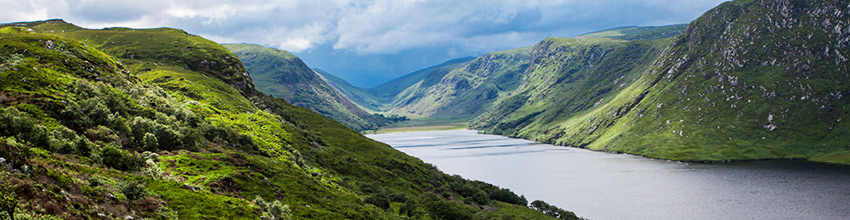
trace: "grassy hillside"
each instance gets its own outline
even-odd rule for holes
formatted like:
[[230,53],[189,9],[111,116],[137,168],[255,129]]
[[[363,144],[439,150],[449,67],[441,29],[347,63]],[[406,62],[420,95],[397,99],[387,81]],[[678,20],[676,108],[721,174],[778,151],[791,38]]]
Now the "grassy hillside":
[[85,30],[59,20],[42,22],[10,24],[0,30],[0,159],[0,195],[3,199],[3,219],[9,213],[20,219],[92,219],[99,218],[206,219],[210,218],[257,219],[262,215],[283,219],[291,218],[344,219],[442,219],[503,218],[541,219],[548,217],[527,207],[525,199],[507,190],[484,183],[447,175],[415,158],[403,154],[311,111],[255,91],[239,60],[224,47],[178,30],[168,29],[133,30],[129,29]]
[[[835,22],[848,19],[846,4],[839,1],[735,1],[722,4],[691,23],[684,34],[679,36],[648,65],[635,65],[630,75],[634,80],[619,80],[617,88],[598,95],[580,95],[581,99],[560,105],[548,100],[535,100],[533,93],[520,93],[476,120],[476,127],[496,133],[553,143],[635,154],[659,158],[692,161],[712,161],[787,158],[808,158],[820,161],[848,163],[847,125],[841,121],[848,114],[843,96],[849,88],[843,82],[847,77],[847,62],[843,55],[848,53],[847,27]],[[558,74],[561,63],[546,64],[546,52],[532,57],[545,62],[534,62],[532,72],[539,72],[541,77],[529,75],[530,79],[542,78],[548,74]],[[519,87],[546,88],[546,81],[530,80]],[[566,89],[565,93],[585,93],[586,89]],[[545,41],[534,48],[552,48]],[[552,80],[570,81],[570,78],[553,77]],[[610,79],[599,84],[612,84]]]
[[[335,77],[328,77],[334,86],[353,101],[374,111],[389,115],[405,116],[413,120],[395,126],[423,126],[470,121],[517,92],[531,88],[518,89],[524,79],[531,71],[529,64],[532,60],[532,47],[490,53],[471,60],[458,60],[415,72],[372,89],[361,89],[354,87]],[[621,44],[630,40],[657,40],[674,36],[679,34],[688,26],[684,25],[672,25],[659,27],[631,27],[617,28],[588,34],[575,38],[589,44]],[[651,47],[656,56],[659,48],[670,41],[659,41],[620,46],[633,47],[619,53],[640,53],[638,54],[620,54],[626,59],[642,59],[638,61],[626,60],[626,64],[637,62],[647,63],[646,47]],[[568,57],[564,56],[559,58],[568,59],[585,55],[592,56],[595,54],[574,54]],[[561,96],[559,92],[546,93],[550,98]],[[572,65],[586,65],[588,64],[566,60]],[[601,59],[609,50],[595,57]],[[622,65],[613,68],[635,68]],[[609,71],[603,68],[590,72]],[[615,59],[608,59],[609,64],[618,61]],[[553,62],[563,62],[553,58]],[[542,91],[548,88],[535,88]],[[588,88],[598,90],[594,86]],[[520,95],[513,99],[521,99]],[[614,70],[628,72],[629,70]],[[536,79],[544,81],[549,79]]]
[[[526,137],[524,133],[550,128],[578,113],[584,112],[612,101],[619,92],[628,87],[669,42],[668,40],[645,41],[647,40],[625,41],[603,38],[575,39],[567,38],[548,38],[540,43],[534,48],[529,72],[525,74],[519,87],[507,98],[471,123],[473,128],[499,132],[515,136]],[[534,137],[539,134],[529,134]]]
[[392,119],[368,113],[344,97],[331,86],[318,74],[308,67],[297,57],[285,51],[249,44],[227,44],[226,47],[242,60],[254,79],[253,80],[258,90],[276,97],[282,98],[294,105],[304,107],[315,111],[324,116],[339,122],[355,130],[373,130],[379,127],[392,123]]
[[428,118],[428,120],[468,121],[488,108],[495,102],[518,86],[521,75],[528,65],[531,48],[521,48],[510,50],[490,53],[475,59],[449,72],[438,79],[433,79],[433,83],[423,83],[417,87],[411,87],[407,91],[416,90],[397,97],[388,112],[397,115],[402,115],[414,118]]
[[410,73],[398,78],[382,84],[373,88],[360,88],[352,86],[343,80],[335,77],[330,82],[344,94],[353,101],[370,110],[376,112],[387,112],[395,106],[403,99],[407,98],[420,96],[422,92],[428,88],[437,84],[447,74],[454,69],[459,68],[471,61],[474,58],[469,57],[452,60],[430,67]]

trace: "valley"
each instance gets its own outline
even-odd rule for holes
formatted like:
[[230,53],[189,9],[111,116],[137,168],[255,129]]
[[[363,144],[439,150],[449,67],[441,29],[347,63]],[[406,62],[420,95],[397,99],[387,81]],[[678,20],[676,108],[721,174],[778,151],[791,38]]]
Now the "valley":
[[[263,44],[217,42],[245,42],[227,33],[236,19],[238,31],[259,30],[244,13],[223,12],[211,17],[197,17],[206,11],[175,8],[130,24],[156,28],[85,28],[61,19],[0,23],[0,219],[550,219],[619,218],[844,218],[850,216],[846,206],[846,165],[850,165],[850,100],[850,64],[850,6],[843,0],[734,0],[721,3],[687,24],[616,27],[565,38],[533,32],[556,27],[539,24],[554,14],[547,10],[514,11],[494,17],[491,10],[461,18],[462,23],[445,17],[422,19],[412,14],[375,20],[359,17],[424,6],[424,2],[395,2],[397,7],[377,7],[383,2],[340,3],[330,16],[357,15],[319,23],[282,13],[298,3],[249,16],[277,15],[275,22],[311,23],[311,27],[250,33],[268,38]],[[352,56],[351,60],[332,60],[342,66],[360,62],[375,64],[386,60],[363,61],[377,57],[407,58],[418,48],[423,56],[405,63],[436,63],[369,88],[358,87],[331,72],[309,66],[307,54],[331,51],[327,57]],[[181,24],[222,27],[218,32],[200,34],[151,24],[159,17],[178,16]],[[431,22],[458,22],[457,27],[428,28],[393,22],[410,17]],[[456,59],[428,59],[426,48],[444,49]],[[517,47],[483,47],[498,41],[528,42]],[[366,27],[326,29],[323,25],[343,26],[362,21]],[[517,28],[486,26],[490,21]],[[249,10],[263,11],[265,6],[248,5]],[[486,31],[499,39],[475,36]],[[276,39],[282,33],[296,38]],[[228,10],[244,9],[223,4]],[[364,73],[353,77],[380,76]],[[369,79],[353,78],[361,84]]]
[[530,47],[489,53],[473,59],[467,58],[451,61],[415,72],[373,88],[357,88],[321,70],[330,85],[363,110],[376,114],[404,117],[411,121],[386,125],[390,127],[418,126],[448,123],[468,123],[470,128],[490,133],[560,145],[631,154],[663,159],[700,162],[771,159],[800,159],[847,164],[850,153],[846,138],[846,101],[843,97],[848,91],[843,81],[847,71],[847,26],[840,22],[846,20],[840,1],[796,3],[784,1],[756,1],[740,0],[721,4],[687,25],[614,28],[570,38],[549,37]]

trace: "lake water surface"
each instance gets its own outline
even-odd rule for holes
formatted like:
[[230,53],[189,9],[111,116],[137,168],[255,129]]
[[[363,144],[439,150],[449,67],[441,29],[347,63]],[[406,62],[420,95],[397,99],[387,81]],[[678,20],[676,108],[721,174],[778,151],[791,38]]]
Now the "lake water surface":
[[635,156],[591,151],[582,149],[541,144],[530,141],[482,134],[469,130],[455,130],[380,134],[367,137],[389,144],[399,150],[434,165],[448,174],[458,174],[466,178],[488,182],[524,195],[530,201],[539,199],[587,218],[596,219],[850,219],[850,167],[797,161],[766,161],[713,164],[693,164],[651,159]]

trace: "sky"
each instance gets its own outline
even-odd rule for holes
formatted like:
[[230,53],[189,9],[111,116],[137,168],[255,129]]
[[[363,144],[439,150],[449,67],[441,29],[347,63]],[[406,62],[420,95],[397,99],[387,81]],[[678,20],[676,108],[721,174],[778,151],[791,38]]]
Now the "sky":
[[0,23],[43,20],[58,18],[82,27],[97,29],[108,27],[150,28],[167,27],[178,28],[220,43],[251,43],[289,51],[298,56],[310,67],[322,69],[361,87],[372,87],[411,72],[457,58],[482,55],[491,52],[533,45],[547,37],[573,37],[584,33],[622,26],[655,26],[688,23],[725,0],[238,0],[140,0],[0,0]]

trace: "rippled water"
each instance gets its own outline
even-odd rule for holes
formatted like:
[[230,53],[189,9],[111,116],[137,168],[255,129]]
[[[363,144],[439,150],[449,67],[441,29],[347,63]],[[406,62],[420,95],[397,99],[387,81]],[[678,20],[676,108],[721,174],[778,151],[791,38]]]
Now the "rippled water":
[[628,155],[589,151],[582,149],[555,146],[499,136],[478,134],[475,130],[394,133],[374,135],[368,137],[391,145],[401,151],[435,165],[444,172],[495,184],[526,196],[531,201],[539,199],[592,219],[850,219],[850,167],[797,161],[767,161],[714,164],[692,164],[650,159]]

